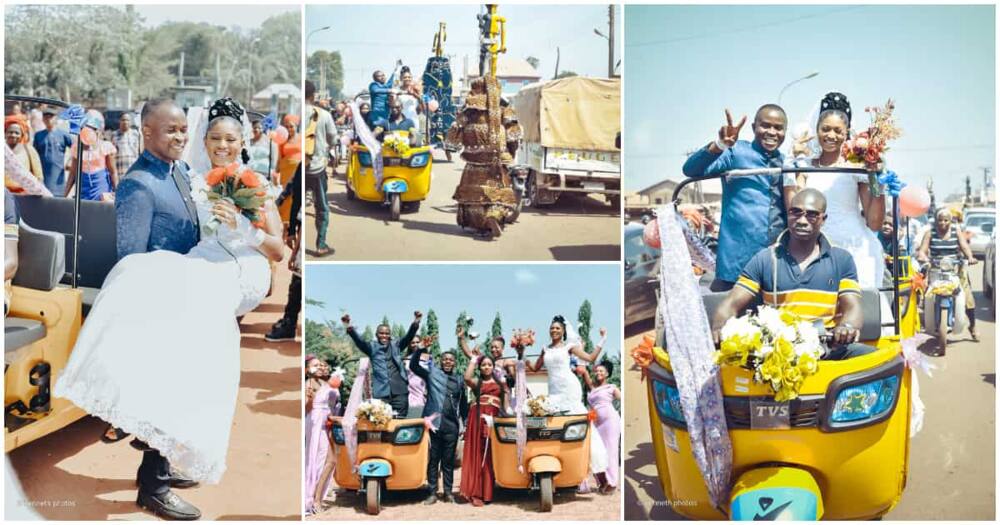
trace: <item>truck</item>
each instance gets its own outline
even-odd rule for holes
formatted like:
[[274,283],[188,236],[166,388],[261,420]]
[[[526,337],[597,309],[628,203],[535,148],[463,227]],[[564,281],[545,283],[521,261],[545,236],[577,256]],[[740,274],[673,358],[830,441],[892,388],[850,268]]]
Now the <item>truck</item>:
[[522,146],[517,152],[516,165],[528,171],[524,199],[525,204],[538,207],[553,205],[564,192],[603,194],[612,208],[621,208],[621,157],[620,153],[621,85],[620,79],[593,78],[576,76],[525,85],[513,98],[513,104],[523,133]]

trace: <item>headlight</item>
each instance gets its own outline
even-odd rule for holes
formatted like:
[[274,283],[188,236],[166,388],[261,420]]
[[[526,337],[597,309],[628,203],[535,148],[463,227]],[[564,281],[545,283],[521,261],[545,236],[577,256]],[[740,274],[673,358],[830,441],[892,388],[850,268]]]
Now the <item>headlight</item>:
[[893,407],[899,390],[899,376],[889,376],[863,384],[844,388],[837,395],[830,418],[833,423],[852,423],[870,420],[883,415]]
[[686,426],[686,422],[679,397],[679,392],[676,386],[657,381],[652,382],[653,387],[654,399],[657,410],[666,423],[671,423],[677,426]]
[[516,426],[506,425],[495,425],[498,440],[504,443],[512,443],[516,442]]
[[397,430],[393,439],[393,443],[397,445],[405,445],[416,444],[422,439],[424,428],[423,426],[408,426]]
[[420,168],[425,166],[429,163],[430,157],[429,151],[423,153],[417,154],[412,156],[409,162],[409,166],[413,168]]
[[333,437],[333,441],[339,445],[345,444],[345,438],[344,434],[343,427],[338,425],[333,426],[331,432]]
[[364,151],[360,151],[362,152],[358,152],[358,159],[360,164],[365,167],[372,167],[372,158],[370,152]]
[[586,437],[589,424],[586,422],[580,422],[571,424],[565,427],[565,429],[562,440],[565,441],[580,441],[585,439]]

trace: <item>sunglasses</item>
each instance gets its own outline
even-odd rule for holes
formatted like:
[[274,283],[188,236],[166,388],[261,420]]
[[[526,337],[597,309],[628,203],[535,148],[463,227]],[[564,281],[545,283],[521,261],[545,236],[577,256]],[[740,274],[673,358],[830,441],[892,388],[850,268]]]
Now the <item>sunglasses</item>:
[[815,210],[804,210],[800,208],[795,207],[788,210],[789,217],[796,220],[804,215],[809,222],[815,222],[825,215],[820,212]]

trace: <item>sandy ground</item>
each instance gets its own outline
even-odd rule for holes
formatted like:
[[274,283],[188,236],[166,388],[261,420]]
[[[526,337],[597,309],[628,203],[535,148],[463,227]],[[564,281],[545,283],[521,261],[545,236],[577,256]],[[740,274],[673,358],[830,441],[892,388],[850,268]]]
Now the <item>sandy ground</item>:
[[[511,260],[521,261],[566,260],[620,260],[621,223],[618,209],[612,210],[602,195],[567,194],[551,207],[525,209],[516,223],[507,226],[499,239],[489,240],[475,236],[471,230],[463,232],[456,222],[456,203],[451,197],[459,182],[464,164],[456,153],[453,163],[446,162],[442,152],[435,151],[430,194],[417,213],[403,213],[399,222],[390,222],[388,209],[377,203],[347,200],[344,165],[340,166],[334,176],[328,180],[328,199],[331,209],[327,241],[335,253],[321,260],[347,261],[354,260],[481,260],[488,261]],[[314,209],[309,205],[305,222],[307,255],[311,261],[316,242]]]
[[[290,276],[286,266],[280,265],[274,293],[257,310],[242,318],[241,378],[227,461],[227,470],[220,484],[187,489],[177,489],[177,493],[202,511],[204,520],[299,520],[301,515],[301,341],[274,343],[266,342],[262,337],[283,313]],[[130,447],[128,438],[114,444],[105,444],[98,440],[106,425],[96,418],[87,417],[63,429],[15,450],[8,457],[28,501],[49,502],[53,505],[34,507],[43,518],[54,520],[152,520],[155,516],[136,507],[135,476],[142,454]],[[18,502],[7,500],[4,505],[13,506]]]
[[[937,367],[932,378],[920,377],[920,395],[926,406],[924,428],[911,441],[907,486],[900,502],[884,519],[891,520],[993,520],[995,516],[995,357],[996,340],[995,317],[982,294],[982,265],[972,267],[972,284],[976,291],[979,343],[972,342],[965,333],[950,337],[947,356],[928,358]],[[625,375],[626,396],[629,400],[624,413],[625,487],[625,520],[667,520],[682,519],[667,504],[658,480],[649,430],[644,388],[638,370],[632,367]],[[624,348],[629,350],[639,343],[643,334],[652,332],[652,321],[632,327],[628,332]]]
[[[424,490],[392,492],[383,497],[383,509],[378,516],[369,515],[364,511],[362,499],[355,492],[339,489],[330,492],[333,496],[326,500],[326,510],[306,519],[335,521],[352,520],[384,520],[443,521],[472,520],[506,521],[527,520],[620,521],[620,491],[609,495],[590,494],[582,495],[576,494],[574,489],[562,489],[555,494],[552,512],[543,514],[538,511],[539,500],[537,494],[524,490],[511,490],[495,488],[492,504],[477,508],[468,503],[450,504],[439,501],[432,505],[422,505],[427,494]],[[454,484],[455,496],[458,501],[463,501],[457,493],[461,477],[461,469],[456,469]]]

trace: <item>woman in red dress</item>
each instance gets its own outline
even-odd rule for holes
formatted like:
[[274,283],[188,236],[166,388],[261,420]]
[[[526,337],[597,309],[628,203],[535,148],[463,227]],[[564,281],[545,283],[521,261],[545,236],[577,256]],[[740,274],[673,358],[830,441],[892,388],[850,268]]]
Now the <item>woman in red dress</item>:
[[486,502],[490,502],[493,496],[494,476],[489,440],[491,430],[490,426],[482,416],[496,417],[501,415],[507,397],[505,386],[498,383],[493,376],[494,360],[489,355],[470,360],[464,377],[467,385],[472,389],[475,400],[470,407],[463,451],[460,493],[475,506],[481,506]]

